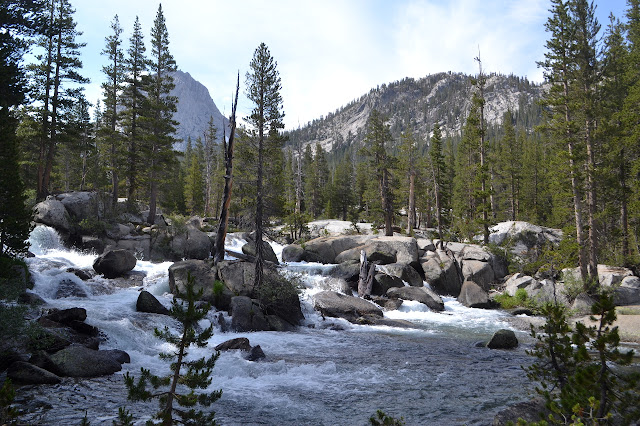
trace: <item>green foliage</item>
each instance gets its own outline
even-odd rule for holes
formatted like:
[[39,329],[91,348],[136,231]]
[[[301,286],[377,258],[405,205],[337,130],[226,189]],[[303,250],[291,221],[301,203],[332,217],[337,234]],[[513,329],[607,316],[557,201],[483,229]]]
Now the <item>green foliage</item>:
[[500,304],[503,309],[512,309],[518,307],[524,307],[535,311],[538,307],[537,303],[533,299],[529,298],[527,293],[525,289],[519,288],[521,289],[516,290],[515,296],[509,296],[506,292],[495,297],[494,300]]
[[18,416],[18,411],[12,404],[15,398],[15,391],[13,387],[10,379],[5,379],[2,388],[0,388],[0,424],[4,425],[13,424],[15,420]]
[[598,424],[607,423],[614,417],[622,419],[624,424],[637,419],[640,412],[638,405],[640,401],[640,393],[637,388],[638,373],[625,373],[620,367],[631,364],[633,351],[622,352],[619,347],[620,340],[617,327],[612,326],[616,318],[615,307],[612,296],[601,292],[592,308],[591,320],[597,323],[592,326],[587,326],[580,322],[576,323],[575,329],[571,330],[566,315],[566,309],[563,305],[547,303],[540,309],[547,323],[537,330],[532,326],[531,335],[539,341],[528,353],[538,359],[530,366],[525,368],[528,378],[537,383],[536,391],[544,397],[551,412],[549,422],[556,424],[565,424],[570,418],[574,424]]
[[7,300],[14,300],[28,288],[32,288],[33,285],[30,278],[30,274],[26,263],[21,259],[0,256],[0,298]]
[[105,232],[107,227],[107,223],[101,220],[96,217],[88,217],[82,219],[78,224],[78,228],[81,234],[88,235],[100,235]]
[[[219,352],[214,353],[211,357],[194,360],[187,360],[189,346],[205,347],[213,332],[213,325],[199,332],[195,331],[199,321],[205,318],[210,308],[208,304],[196,307],[196,303],[202,295],[202,291],[194,293],[194,278],[189,274],[184,294],[179,292],[173,300],[170,315],[180,323],[182,328],[181,336],[174,336],[166,326],[163,330],[154,329],[157,337],[175,346],[176,350],[169,353],[161,353],[160,358],[171,362],[170,367],[171,373],[164,377],[153,375],[148,369],[142,368],[137,381],[128,372],[124,377],[129,399],[146,401],[158,398],[161,410],[155,416],[156,421],[150,421],[150,424],[171,425],[175,422],[187,425],[215,425],[215,411],[206,412],[195,410],[196,405],[207,407],[220,398],[222,390],[205,393],[195,393],[199,389],[207,389],[212,382],[211,375],[215,363],[219,356]],[[146,389],[149,383],[155,391],[162,387],[163,391],[153,392]],[[180,393],[179,387],[189,388],[189,393]],[[173,406],[175,401],[179,406]]]
[[256,292],[256,297],[260,302],[264,310],[267,314],[276,315],[287,318],[287,313],[282,310],[291,305],[291,301],[295,301],[299,299],[298,291],[300,287],[295,278],[288,278],[283,276],[278,273],[266,273],[263,282]]
[[82,420],[80,424],[80,426],[90,426],[90,421],[89,421],[87,412],[85,409],[85,415]]
[[120,407],[118,411],[118,419],[113,421],[113,426],[132,426],[134,425],[133,420],[133,415],[129,414],[131,413],[123,407]]
[[405,425],[404,418],[402,417],[399,419],[389,416],[382,410],[377,410],[375,416],[371,416],[369,419],[369,423],[373,426],[401,426]]

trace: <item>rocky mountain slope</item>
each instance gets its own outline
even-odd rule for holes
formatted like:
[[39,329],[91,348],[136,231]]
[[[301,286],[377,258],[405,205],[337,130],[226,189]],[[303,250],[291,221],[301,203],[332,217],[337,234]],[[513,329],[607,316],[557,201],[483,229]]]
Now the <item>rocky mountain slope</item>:
[[175,86],[170,95],[178,97],[177,111],[174,115],[174,119],[179,123],[176,133],[176,138],[182,140],[174,144],[174,148],[180,151],[184,151],[189,136],[194,143],[197,138],[202,136],[207,129],[210,118],[213,116],[214,122],[218,130],[217,135],[218,140],[221,141],[224,126],[228,125],[228,119],[222,115],[212,99],[206,87],[197,81],[188,73],[178,70],[173,74]]
[[[367,120],[372,110],[376,109],[388,118],[394,138],[398,140],[401,132],[411,128],[419,139],[426,140],[434,123],[439,122],[445,136],[455,137],[459,135],[470,108],[472,91],[471,76],[460,73],[447,72],[430,75],[417,80],[409,78],[380,86],[347,105],[296,130],[289,132],[289,145],[298,146],[320,143],[327,152],[343,152],[354,144],[359,144],[365,136]],[[509,108],[514,114],[518,123],[530,129],[539,123],[541,114],[540,108],[536,102],[541,97],[543,88],[521,77],[492,74],[487,77],[485,92],[486,103],[485,116],[490,126],[500,124],[503,115]]]

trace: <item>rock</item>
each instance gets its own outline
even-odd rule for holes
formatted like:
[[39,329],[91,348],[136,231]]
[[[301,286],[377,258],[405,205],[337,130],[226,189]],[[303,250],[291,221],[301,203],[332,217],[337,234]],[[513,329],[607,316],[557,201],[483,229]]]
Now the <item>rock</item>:
[[117,349],[113,349],[109,350],[104,350],[100,351],[110,356],[115,360],[121,364],[128,363],[132,362],[131,361],[130,355],[125,351]]
[[246,296],[234,296],[231,300],[232,329],[237,332],[258,331],[266,331],[270,330],[269,324],[263,312],[258,303]]
[[223,261],[218,264],[219,274],[226,287],[232,295],[248,296],[252,296],[255,282],[255,264],[250,262],[238,261]]
[[42,350],[39,350],[32,354],[29,360],[29,363],[36,366],[48,371],[58,376],[62,376],[62,373],[57,366],[53,361],[48,353]]
[[251,350],[251,346],[248,338],[240,337],[240,338],[236,338],[229,340],[217,345],[214,349],[217,351],[240,350],[247,351]]
[[266,358],[266,356],[263,351],[259,345],[255,345],[257,346],[252,347],[248,354],[245,358],[246,360],[254,362],[255,361]]
[[379,270],[383,272],[388,275],[396,277],[407,283],[411,286],[422,287],[423,285],[423,280],[419,273],[415,269],[411,264],[394,263],[392,264],[384,265],[377,268]]
[[313,296],[315,310],[319,310],[324,316],[343,318],[351,322],[356,322],[359,317],[368,316],[382,317],[383,314],[379,307],[367,300],[334,292],[326,291],[321,291]]
[[463,260],[462,267],[462,273],[464,280],[472,281],[487,291],[491,288],[491,284],[494,282],[495,278],[491,264],[487,262],[478,260]]
[[99,335],[99,330],[98,328],[80,321],[72,321],[68,323],[69,327],[78,333],[81,334],[95,337]]
[[508,295],[514,297],[518,289],[523,289],[528,287],[534,283],[535,279],[531,276],[527,276],[521,273],[517,273],[513,275],[506,281],[505,286],[506,286],[505,291]]
[[417,238],[416,241],[417,246],[419,251],[421,251],[425,252],[430,251],[435,252],[436,248],[435,245],[432,240],[424,238]]
[[63,324],[67,325],[73,321],[85,321],[87,317],[86,309],[78,307],[61,310],[53,309],[44,317],[47,319]]
[[106,234],[107,238],[114,240],[118,240],[123,238],[131,234],[131,229],[130,227],[120,223],[117,223],[110,226],[106,229]]
[[262,286],[256,292],[256,296],[265,313],[269,315],[275,315],[292,325],[298,325],[304,318],[301,308],[298,294],[294,286],[284,277],[277,272],[270,270],[266,270],[264,274]]
[[211,255],[212,247],[211,242],[207,234],[194,226],[190,225],[187,225],[185,234],[173,239],[171,245],[172,251],[176,254],[178,258],[203,260],[208,259]]
[[152,313],[165,315],[169,315],[169,310],[160,302],[149,291],[142,290],[139,295],[136,304],[136,310],[139,312]]
[[417,301],[426,305],[433,311],[444,311],[444,303],[440,297],[434,292],[426,287],[404,287],[400,288],[392,288],[387,291],[387,297],[394,297],[407,300]]
[[87,281],[91,279],[92,277],[91,273],[87,271],[79,269],[71,268],[69,268],[65,271],[72,273],[83,281]]
[[69,279],[62,279],[58,284],[56,289],[55,298],[57,299],[69,297],[86,298],[87,294],[84,288],[79,284],[73,280]]
[[530,400],[521,402],[508,407],[495,415],[492,425],[495,426],[506,426],[510,424],[514,425],[517,424],[518,419],[521,418],[529,423],[538,422],[542,420],[548,419],[548,415],[551,413],[546,407],[545,400],[542,398],[535,398]]
[[462,282],[459,276],[455,260],[448,256],[444,250],[439,250],[426,258],[421,259],[421,265],[425,275],[425,281],[430,285],[433,290],[442,295],[450,295],[456,297],[459,295]]
[[345,294],[351,295],[352,290],[347,281],[341,278],[328,277],[321,281],[316,283],[315,286],[324,290],[333,291]]
[[61,382],[61,378],[51,372],[27,362],[17,361],[10,365],[7,371],[7,377],[17,384],[57,384]]
[[114,359],[113,356],[103,351],[94,350],[78,344],[74,344],[57,352],[51,356],[52,361],[56,364],[64,376],[73,377],[95,377],[108,375],[121,370],[121,366],[119,362]]
[[640,278],[635,276],[626,276],[622,281],[620,285],[615,289],[614,294],[614,299],[617,306],[640,304]]
[[595,300],[585,293],[580,293],[576,298],[572,304],[571,309],[575,312],[582,315],[586,315],[591,313],[591,307],[595,304]]
[[547,228],[520,221],[509,221],[500,223],[491,228],[491,233],[489,237],[489,242],[495,244],[500,245],[508,240],[514,254],[520,256],[524,256],[537,251],[533,249],[542,247],[544,244],[549,243],[556,245],[560,242],[563,237],[563,232],[559,229]]
[[490,308],[490,303],[489,298],[487,292],[474,282],[468,280],[463,283],[460,294],[457,299],[462,305],[472,308]]
[[115,249],[117,250],[109,250],[99,256],[93,263],[93,267],[96,272],[103,275],[107,278],[114,278],[119,277],[132,270],[136,266],[137,260],[132,252],[127,250]]
[[283,262],[298,262],[303,261],[305,250],[299,245],[292,244],[284,247],[282,253],[282,258]]
[[399,287],[404,287],[404,282],[398,277],[389,275],[382,273],[377,273],[374,278],[372,289],[372,294],[377,295],[385,295],[389,289]]
[[82,235],[81,238],[80,247],[83,251],[93,253],[102,254],[105,248],[105,242],[101,238],[94,236]]
[[633,276],[633,273],[630,269],[621,267],[615,267],[604,265],[599,264],[597,267],[599,282],[601,286],[609,287],[614,286],[620,283],[627,277]]
[[46,304],[46,301],[36,294],[28,291],[25,291],[19,295],[17,301],[22,304],[33,305],[41,305]]
[[[322,237],[314,239],[305,243],[304,248],[305,252],[302,260],[313,262],[318,262],[327,264],[340,263],[343,261],[337,261],[336,257],[343,252],[354,248],[360,246],[374,237],[359,235],[348,235],[350,236],[327,237]],[[359,250],[357,250],[357,258],[359,261]],[[344,259],[348,261],[353,259]]]
[[281,332],[287,332],[296,330],[296,326],[286,321],[280,317],[276,315],[266,315],[267,322],[268,322],[271,330]]
[[360,264],[359,260],[353,260],[351,261],[347,261],[339,264],[331,271],[330,276],[337,278],[341,278],[349,282],[357,282],[359,277],[360,268]]
[[501,329],[496,331],[489,342],[487,344],[488,349],[512,349],[518,347],[518,341],[515,335],[514,331],[506,329]]
[[166,256],[158,254],[156,250],[153,251],[153,255],[152,257],[151,238],[149,235],[130,235],[108,245],[105,249],[122,249],[127,250],[133,253],[137,256],[141,256],[145,260],[156,259],[154,260],[162,261],[166,260]]
[[[279,262],[275,253],[271,245],[267,241],[263,241],[264,260],[269,261],[277,265]],[[255,257],[256,255],[256,249],[255,242],[252,241],[242,246],[242,253]]]
[[70,231],[70,218],[68,213],[63,204],[52,196],[49,196],[43,201],[37,204],[34,209],[34,221],[37,223],[41,223],[52,227],[59,230]]
[[78,191],[80,192],[73,192],[60,194],[56,197],[64,206],[70,215],[79,220],[87,218],[101,218],[104,214],[104,205],[96,192]]
[[169,282],[169,289],[174,294],[186,292],[186,284],[190,275],[194,280],[194,290],[196,293],[202,290],[201,300],[207,301],[217,308],[223,310],[227,310],[229,306],[232,294],[230,291],[223,286],[219,291],[214,284],[216,280],[217,270],[210,261],[192,260],[179,261],[171,265],[168,270]]
[[470,245],[465,246],[460,252],[460,257],[463,261],[466,260],[473,260],[483,262],[490,262],[492,255],[481,246],[475,245]]
[[22,341],[17,341],[13,339],[6,340],[0,341],[0,372],[4,371],[13,363],[17,361],[28,361],[28,358],[25,354],[27,353],[26,342]]

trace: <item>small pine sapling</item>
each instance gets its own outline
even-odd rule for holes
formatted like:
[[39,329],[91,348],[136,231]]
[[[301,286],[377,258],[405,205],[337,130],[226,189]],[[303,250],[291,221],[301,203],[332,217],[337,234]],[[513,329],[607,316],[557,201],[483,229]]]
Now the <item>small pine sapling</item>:
[[[177,347],[175,352],[160,354],[161,359],[171,361],[171,373],[167,376],[161,377],[151,374],[150,370],[141,367],[141,374],[137,381],[128,372],[125,376],[125,383],[127,387],[129,400],[138,401],[147,401],[155,398],[159,398],[160,410],[149,424],[160,424],[164,426],[172,426],[174,422],[189,425],[215,425],[215,412],[196,411],[194,407],[198,405],[207,407],[220,398],[223,391],[219,390],[208,393],[195,393],[196,389],[207,389],[212,381],[210,376],[220,352],[215,353],[209,358],[204,357],[193,361],[186,361],[189,346],[205,347],[213,332],[213,325],[200,332],[196,331],[198,322],[205,318],[210,308],[209,303],[197,307],[196,302],[202,295],[202,290],[197,293],[194,292],[194,278],[189,274],[184,294],[178,292],[172,303],[170,315],[182,325],[182,336],[174,336],[166,326],[163,330],[155,329],[155,336]],[[190,391],[185,394],[179,393],[178,385],[187,387]],[[146,390],[149,383],[153,386],[153,391]]]

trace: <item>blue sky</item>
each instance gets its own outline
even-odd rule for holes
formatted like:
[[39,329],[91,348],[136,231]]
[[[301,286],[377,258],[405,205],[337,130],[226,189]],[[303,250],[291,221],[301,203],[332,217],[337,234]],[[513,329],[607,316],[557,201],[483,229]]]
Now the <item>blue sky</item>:
[[[248,114],[252,106],[243,94],[245,74],[254,51],[261,42],[265,41],[277,63],[281,77],[286,128],[291,129],[335,110],[379,85],[409,77],[419,78],[442,70],[477,74],[477,64],[474,60],[480,50],[484,69],[488,72],[513,73],[537,82],[543,79],[535,61],[542,59],[547,35],[544,30],[549,8],[549,0],[246,0],[163,0],[162,5],[170,38],[170,49],[179,67],[206,86],[219,109],[228,116],[237,72],[241,75],[240,115]],[[82,51],[84,65],[83,74],[93,81],[86,89],[87,98],[94,103],[101,95],[99,86],[104,79],[101,69],[107,59],[99,54],[104,47],[104,38],[110,34],[110,22],[115,14],[119,14],[126,49],[136,15],[140,18],[146,43],[150,38],[150,30],[159,4],[159,0],[70,0],[76,9],[77,28],[84,33],[80,40],[88,44]],[[609,21],[609,11],[623,19],[626,0],[598,0],[597,16],[604,30]]]

